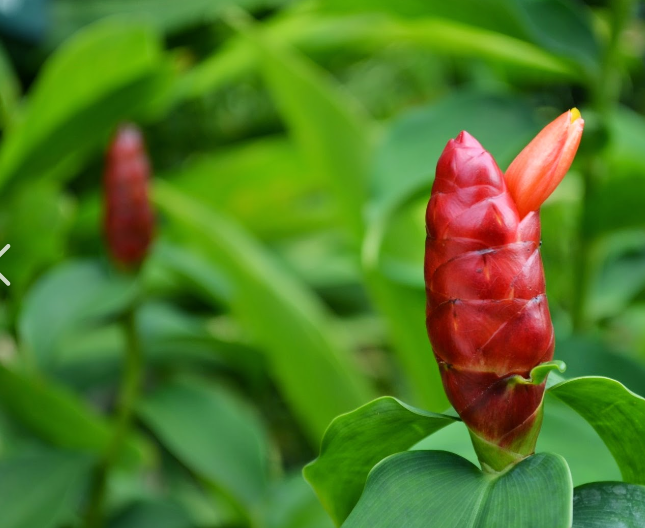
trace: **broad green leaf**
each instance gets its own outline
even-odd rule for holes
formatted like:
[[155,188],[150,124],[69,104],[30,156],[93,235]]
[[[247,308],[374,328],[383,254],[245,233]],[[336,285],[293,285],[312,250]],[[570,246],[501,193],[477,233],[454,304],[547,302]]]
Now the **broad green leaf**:
[[[273,238],[305,232],[330,224],[336,213],[315,173],[307,170],[302,154],[290,141],[282,136],[249,141],[241,145],[221,150],[217,153],[192,159],[177,170],[165,175],[180,190],[212,207],[227,213],[262,238]],[[275,214],[266,217],[266,210],[274,210]]]
[[645,154],[639,139],[645,132],[645,117],[625,106],[620,105],[608,116],[606,121],[608,141],[603,153],[603,157],[612,172],[610,179],[613,179],[616,172],[623,173],[641,173],[645,166]]
[[137,413],[168,450],[194,472],[212,482],[247,508],[257,503],[267,489],[267,471],[268,441],[265,431],[252,412],[221,387],[192,379],[184,379],[163,385],[140,402]]
[[[345,53],[349,50],[361,53],[370,52],[376,53],[393,45],[403,44],[407,47],[457,57],[475,57],[493,60],[508,67],[508,74],[514,74],[518,69],[525,77],[528,73],[537,82],[544,82],[546,78],[560,80],[576,76],[576,68],[571,66],[568,60],[559,58],[537,46],[506,35],[442,19],[397,20],[364,12],[350,16],[321,16],[313,10],[295,9],[263,21],[263,31],[274,42],[280,45],[292,46],[313,58],[324,57],[331,53]],[[179,100],[197,97],[228,85],[258,68],[258,60],[250,43],[242,38],[235,37],[228,40],[221,48],[191,69],[178,80],[175,97]]]
[[172,244],[167,240],[162,240],[154,246],[150,256],[152,267],[156,265],[173,274],[180,277],[183,289],[188,285],[199,297],[208,301],[217,306],[225,306],[231,302],[234,288],[229,282],[227,277],[218,268],[214,267],[201,255],[184,247]]
[[332,422],[323,439],[319,457],[304,468],[304,475],[314,488],[320,500],[338,526],[347,518],[360,497],[370,470],[379,462],[392,454],[407,450],[423,438],[454,422],[454,417],[427,412],[407,405],[392,397],[383,397],[369,403],[350,413],[340,416]]
[[[105,451],[112,437],[112,428],[110,422],[98,414],[85,403],[64,387],[47,381],[25,376],[0,365],[0,406],[4,409],[16,420],[23,424],[40,437],[55,446],[102,455]],[[149,461],[150,456],[150,446],[142,442],[140,438],[130,437],[126,443],[121,454],[123,461],[129,464]]]
[[[145,303],[137,308],[137,328],[147,366],[153,369],[204,370],[233,372],[252,385],[265,377],[266,361],[259,351],[231,336],[226,336],[226,330],[217,331],[213,322],[195,316],[171,304],[158,302]],[[54,352],[57,359],[56,365],[51,372],[58,379],[80,391],[86,391],[99,386],[117,386],[126,344],[122,326],[118,322],[102,326],[82,326],[66,334]]]
[[605,376],[616,380],[638,394],[645,394],[645,365],[636,359],[614,349],[601,339],[574,335],[557,339],[556,348],[556,357],[564,361],[567,366],[567,378],[573,378],[587,376]]
[[566,403],[588,421],[605,443],[616,461],[626,482],[641,484],[645,483],[645,458],[641,455],[645,450],[645,399],[628,390],[624,385],[612,379],[600,377],[582,377],[568,380],[551,387],[549,393]]
[[342,233],[337,230],[327,230],[314,232],[295,238],[286,239],[272,243],[273,253],[294,273],[328,300],[332,297],[331,303],[335,308],[339,304],[334,302],[334,298],[340,298],[340,302],[346,301],[351,304],[353,295],[361,310],[364,306],[364,296],[362,292],[362,280],[359,259],[353,246]]
[[288,0],[185,0],[181,2],[165,0],[59,0],[53,4],[52,9],[54,40],[62,39],[82,27],[99,19],[116,15],[125,15],[129,17],[143,19],[149,22],[160,31],[171,32],[180,30],[188,26],[202,24],[207,20],[215,20],[222,10],[232,5],[240,5],[248,9],[259,7],[265,8],[279,6]]
[[[609,236],[596,241],[593,245],[593,250],[587,264],[591,270],[591,276],[595,278],[590,290],[587,311],[588,317],[594,321],[605,320],[619,316],[645,289],[645,258],[642,253],[642,249],[645,242],[645,233],[638,228],[639,224],[635,223],[628,227],[635,228],[635,230],[608,233]],[[632,193],[637,192],[638,187],[636,185]],[[645,228],[645,221],[639,221]],[[623,207],[629,207],[626,203]]]
[[0,528],[55,528],[70,517],[71,510],[76,506],[76,495],[80,493],[89,476],[90,463],[87,456],[72,453],[52,451],[24,453],[0,461]]
[[476,57],[506,65],[512,73],[521,72],[522,77],[535,77],[539,75],[557,79],[566,78],[575,80],[578,70],[565,60],[550,53],[541,48],[518,39],[492,31],[444,19],[422,19],[406,22],[390,21],[381,25],[375,24],[374,30],[381,30],[381,39],[393,42],[400,42],[437,53],[460,58]]
[[334,524],[327,513],[320,504],[311,488],[303,478],[301,474],[289,475],[274,485],[270,491],[262,512],[262,519],[266,528],[333,528]]
[[296,142],[302,150],[309,170],[332,189],[341,209],[341,213],[346,226],[354,236],[360,239],[364,230],[362,212],[366,194],[366,178],[371,135],[375,126],[363,112],[360,106],[319,70],[316,65],[301,55],[273,41],[270,37],[259,30],[245,18],[236,17],[235,25],[254,46],[260,60],[262,72],[278,108]]
[[403,0],[396,2],[384,0],[363,0],[348,2],[341,0],[323,0],[322,5],[323,11],[335,13],[374,12],[382,12],[406,18],[420,19],[426,17],[435,17],[497,32],[533,43],[550,51],[554,54],[574,59],[589,73],[594,73],[599,63],[600,50],[593,34],[590,11],[571,2],[556,0],[533,1],[529,0],[492,0],[483,5],[476,0],[468,0],[457,2]]
[[118,313],[132,301],[138,290],[136,282],[125,276],[118,275],[96,261],[69,261],[55,268],[37,282],[30,290],[24,302],[18,325],[21,342],[34,357],[39,365],[44,368],[55,366],[56,361],[55,351],[60,350],[61,341],[70,332],[97,319]]
[[25,291],[36,273],[59,260],[64,253],[67,233],[71,222],[72,207],[69,199],[61,193],[59,186],[50,182],[40,182],[19,188],[9,199],[0,216],[0,228],[3,240],[12,245],[12,250],[2,257],[2,273],[11,281],[11,294],[16,298],[23,298]]
[[12,128],[17,117],[21,89],[19,80],[14,72],[13,67],[7,54],[3,46],[0,44],[0,126],[3,128]]
[[385,317],[385,324],[389,331],[396,355],[405,373],[412,401],[416,404],[434,411],[446,409],[448,403],[437,366],[428,337],[424,317],[418,314],[425,314],[426,304],[425,292],[414,287],[393,281],[380,270],[366,266],[366,273],[372,293],[378,305],[380,311]]
[[68,41],[51,57],[43,68],[30,93],[29,100],[19,124],[11,129],[0,150],[0,185],[6,185],[10,179],[18,177],[35,178],[50,173],[74,156],[103,141],[119,121],[147,108],[161,94],[161,75],[165,76],[158,37],[149,27],[126,19],[111,19],[86,28]]
[[314,443],[319,442],[329,422],[336,416],[359,406],[370,398],[372,391],[353,364],[348,351],[341,348],[330,327],[330,316],[315,296],[277,264],[265,250],[247,233],[231,221],[174,190],[168,183],[157,182],[155,189],[155,200],[162,211],[172,219],[176,228],[190,241],[197,242],[211,263],[227,275],[233,289],[232,308],[253,336],[255,341],[267,352],[273,375],[288,404]]
[[194,524],[185,509],[175,501],[164,499],[166,500],[148,501],[141,501],[130,506],[109,523],[109,528],[192,528]]
[[[574,486],[600,480],[620,480],[620,472],[611,454],[594,430],[584,419],[568,406],[546,392],[543,422],[536,448],[537,453],[551,452],[557,453],[565,459],[570,469]],[[478,460],[473,448],[471,439],[467,429],[463,423],[458,423],[437,432],[415,445],[413,449],[430,450],[446,450],[457,454],[478,465]],[[548,379],[554,377],[553,372]]]
[[574,488],[573,505],[573,528],[636,528],[645,525],[645,487],[621,482],[597,482]]
[[558,528],[569,528],[571,524],[572,483],[565,460],[558,455],[545,453],[531,456],[504,473],[493,475],[484,473],[468,461],[452,453],[441,451],[413,451],[394,455],[384,460],[372,470],[361,498],[342,528],[389,528],[402,525],[408,528],[427,528],[429,518],[434,525],[449,528],[543,527]]

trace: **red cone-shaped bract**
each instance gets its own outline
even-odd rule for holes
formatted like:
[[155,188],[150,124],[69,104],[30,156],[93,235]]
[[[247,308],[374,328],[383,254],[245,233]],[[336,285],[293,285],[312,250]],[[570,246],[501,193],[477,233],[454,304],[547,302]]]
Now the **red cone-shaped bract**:
[[[426,217],[427,229],[425,276],[427,295],[427,328],[449,400],[469,428],[481,461],[496,470],[533,452],[540,425],[544,383],[538,385],[526,382],[533,367],[552,359],[554,347],[554,335],[545,294],[545,281],[539,250],[540,226],[538,212],[530,212],[520,219],[516,205],[508,191],[503,174],[490,154],[469,134],[463,132],[454,140],[450,140],[439,161]],[[499,454],[489,459],[485,452],[489,446]]]
[[141,133],[135,125],[124,125],[117,131],[107,151],[104,178],[104,199],[105,206],[104,229],[109,251],[115,263],[121,267],[129,269],[138,267],[145,257],[154,234],[154,218],[148,195],[148,185],[150,168]]

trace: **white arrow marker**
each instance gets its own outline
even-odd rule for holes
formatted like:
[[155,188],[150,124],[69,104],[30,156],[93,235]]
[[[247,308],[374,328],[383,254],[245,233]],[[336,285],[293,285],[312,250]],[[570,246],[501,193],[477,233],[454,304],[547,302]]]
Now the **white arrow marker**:
[[[10,283],[4,275],[0,273],[0,280],[6,284],[4,285],[10,286]],[[10,247],[10,244],[6,244],[4,248],[1,250],[0,251],[0,257],[2,257]]]

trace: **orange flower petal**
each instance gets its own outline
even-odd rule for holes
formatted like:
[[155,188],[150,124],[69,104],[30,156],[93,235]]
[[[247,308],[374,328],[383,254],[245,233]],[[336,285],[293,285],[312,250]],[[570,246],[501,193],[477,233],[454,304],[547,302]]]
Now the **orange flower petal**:
[[567,172],[573,160],[579,145],[584,125],[584,121],[577,109],[573,108],[560,116],[545,127],[518,155],[513,161],[505,173],[505,178],[508,189],[516,204],[521,219],[530,212],[537,210],[556,188]]

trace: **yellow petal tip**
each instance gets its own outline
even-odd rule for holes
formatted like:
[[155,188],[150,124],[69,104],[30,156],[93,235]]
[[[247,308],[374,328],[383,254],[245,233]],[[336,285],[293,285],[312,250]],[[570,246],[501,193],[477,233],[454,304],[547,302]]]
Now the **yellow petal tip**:
[[576,120],[581,118],[581,114],[579,110],[575,107],[570,110],[570,114],[571,123],[575,122]]

